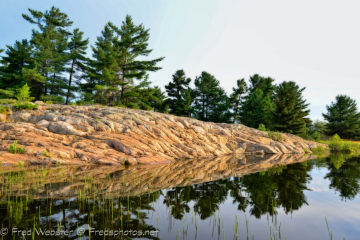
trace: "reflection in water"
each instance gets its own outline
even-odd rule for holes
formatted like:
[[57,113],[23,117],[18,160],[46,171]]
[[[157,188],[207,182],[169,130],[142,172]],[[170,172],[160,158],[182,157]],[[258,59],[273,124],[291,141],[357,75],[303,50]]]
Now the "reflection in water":
[[[240,227],[239,220],[241,211],[258,220],[254,239],[261,239],[261,234],[270,230],[259,223],[264,222],[272,227],[272,236],[281,238],[280,230],[279,213],[290,218],[305,205],[310,205],[307,195],[311,191],[308,186],[312,180],[313,169],[327,170],[323,177],[330,182],[329,188],[339,192],[342,200],[354,200],[360,189],[360,158],[339,155],[310,160],[303,156],[273,156],[263,157],[251,155],[248,156],[220,158],[211,161],[207,160],[187,161],[152,167],[137,166],[133,167],[92,167],[28,168],[3,168],[0,173],[1,191],[0,222],[3,227],[27,230],[34,228],[72,230],[72,235],[63,238],[77,239],[77,229],[86,228],[83,238],[89,239],[89,228],[101,229],[142,230],[140,231],[161,230],[154,236],[146,235],[147,239],[194,239],[214,238],[239,239]],[[117,239],[135,239],[139,236],[123,236]],[[48,236],[33,236],[37,239],[53,239]],[[104,239],[104,236],[91,236],[91,239]],[[253,236],[247,232],[242,234]],[[8,235],[9,239],[15,237]],[[18,235],[15,239],[22,238]],[[229,214],[228,208],[232,209]]]

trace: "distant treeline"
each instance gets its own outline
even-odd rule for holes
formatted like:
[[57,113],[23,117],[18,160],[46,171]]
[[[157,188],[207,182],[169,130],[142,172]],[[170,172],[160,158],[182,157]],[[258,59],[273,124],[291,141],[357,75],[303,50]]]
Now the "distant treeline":
[[90,41],[84,38],[84,34],[78,27],[71,31],[73,24],[68,15],[53,7],[48,11],[42,12],[30,9],[28,14],[23,14],[23,18],[35,27],[30,38],[15,42],[14,46],[6,46],[5,54],[2,58],[0,68],[0,98],[10,99],[15,97],[20,88],[27,84],[34,99],[47,102],[82,105],[87,104],[98,104],[155,111],[194,118],[205,121],[232,123],[240,123],[254,128],[291,133],[310,138],[315,138],[325,134],[338,134],[343,138],[356,138],[359,132],[360,120],[355,101],[346,96],[341,95],[336,97],[336,101],[327,107],[328,112],[324,116],[326,123],[318,122],[312,123],[309,117],[309,105],[303,97],[304,88],[291,81],[285,81],[279,84],[274,84],[274,79],[256,74],[250,77],[248,81],[238,79],[230,95],[228,95],[214,76],[204,71],[194,79],[194,88],[189,87],[192,80],[181,69],[174,73],[170,82],[165,86],[166,92],[155,86],[148,79],[148,73],[160,70],[159,63],[165,58],[147,59],[152,50],[148,48],[149,32],[142,24],[135,25],[130,16],[126,16],[120,27],[108,22],[92,47],[92,58],[85,57]]

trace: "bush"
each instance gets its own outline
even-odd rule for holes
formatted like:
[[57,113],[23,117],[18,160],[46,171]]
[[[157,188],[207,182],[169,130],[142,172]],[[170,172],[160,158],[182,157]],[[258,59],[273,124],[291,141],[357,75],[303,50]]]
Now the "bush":
[[259,124],[258,130],[262,131],[266,131],[266,128],[264,124]]
[[320,145],[318,146],[317,146],[311,149],[311,151],[315,154],[319,154],[326,153],[327,150],[322,146]]
[[28,102],[19,103],[21,102],[17,103],[13,105],[12,104],[13,108],[15,108],[17,110],[24,110],[22,109],[31,110],[35,109],[39,106],[38,105]]
[[275,132],[269,131],[268,133],[268,137],[273,140],[276,141],[283,142],[281,141],[285,140],[285,138],[281,133],[277,132]]
[[336,152],[340,152],[342,151],[344,142],[343,141],[336,133],[332,138],[328,144],[329,147],[331,151]]
[[61,96],[47,95],[45,96],[40,96],[42,97],[40,99],[44,102],[48,104],[63,104],[65,103],[65,99]]
[[17,141],[13,141],[15,142],[11,145],[10,145],[8,150],[10,153],[17,154],[17,153],[20,154],[24,152],[24,147],[20,147],[17,145]]
[[359,150],[360,149],[360,145],[355,143],[349,142],[344,142],[342,147],[341,151],[346,153],[350,153],[355,151],[355,152]]
[[1,105],[0,108],[0,113],[3,114],[7,115],[11,113],[9,112],[11,112],[9,107],[5,105]]
[[19,101],[24,101],[24,102],[33,100],[35,98],[31,97],[30,96],[30,92],[31,94],[29,86],[26,83],[23,87],[17,90],[18,94],[15,96],[18,100]]
[[0,99],[0,104],[13,104],[17,103],[17,100],[15,99]]

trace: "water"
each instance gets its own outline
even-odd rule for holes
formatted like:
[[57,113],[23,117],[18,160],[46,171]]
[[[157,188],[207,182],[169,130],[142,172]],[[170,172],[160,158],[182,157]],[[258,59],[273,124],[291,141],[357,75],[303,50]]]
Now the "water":
[[[359,195],[360,157],[341,155],[309,159],[303,156],[251,156],[229,157],[212,160],[202,160],[182,161],[166,165],[126,167],[103,166],[59,167],[2,167],[0,171],[1,199],[0,210],[0,219],[2,239],[90,239],[139,239],[125,230],[131,230],[148,234],[141,239],[269,239],[307,240],[330,239],[329,233],[333,239],[360,239],[360,200]],[[330,232],[327,227],[325,217],[326,215]],[[47,229],[49,236],[44,236]],[[61,236],[53,236],[57,232]],[[119,234],[123,236],[108,236]],[[92,233],[89,238],[90,229]]]

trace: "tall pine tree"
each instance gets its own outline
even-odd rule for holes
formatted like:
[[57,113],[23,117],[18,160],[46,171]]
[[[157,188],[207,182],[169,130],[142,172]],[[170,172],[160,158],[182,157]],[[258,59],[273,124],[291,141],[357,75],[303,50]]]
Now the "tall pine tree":
[[360,135],[360,113],[358,112],[357,105],[356,101],[348,96],[344,95],[336,95],[336,101],[327,106],[327,113],[322,115],[327,123],[327,134],[331,136],[337,134],[342,138],[349,139],[358,139]]
[[120,101],[124,101],[126,91],[131,91],[135,79],[138,80],[142,79],[148,72],[154,72],[162,69],[156,65],[165,58],[163,57],[151,60],[140,60],[140,58],[147,57],[153,50],[148,49],[149,29],[145,29],[142,24],[138,25],[134,24],[131,17],[127,15],[120,28],[116,27],[112,22],[107,25],[113,30],[114,30],[118,37],[114,39],[114,44],[119,50],[119,54],[116,58],[117,65],[118,67],[116,72],[117,78],[121,81],[119,82],[120,88]]
[[202,72],[200,76],[195,78],[195,82],[194,97],[195,95],[194,103],[195,115],[198,119],[203,121],[220,122],[230,122],[231,117],[230,108],[230,101],[225,92],[219,85],[219,81],[212,75],[206,72]]
[[233,122],[236,123],[238,122],[240,111],[241,106],[242,106],[244,95],[247,92],[248,88],[246,81],[244,79],[240,79],[238,80],[237,81],[237,86],[232,88],[233,91],[230,97],[231,102],[233,111]]
[[[185,109],[188,104],[183,97],[184,93],[185,95],[185,90],[187,90],[191,81],[191,79],[190,78],[186,78],[185,72],[182,70],[177,70],[174,75],[173,73],[172,80],[169,84],[165,86],[166,91],[169,98],[167,101],[170,109],[170,113],[174,114],[178,116],[184,116],[188,115],[188,113],[186,109]],[[190,98],[186,99],[189,100]]]
[[308,117],[310,111],[308,108],[309,104],[303,98],[302,94],[305,88],[300,88],[295,82],[291,81],[288,82],[284,81],[276,87],[275,91],[274,110],[271,112],[273,120],[274,127],[277,131],[290,133],[295,134],[304,134],[311,123],[310,119]]
[[273,84],[274,79],[268,77],[266,78],[256,74],[251,76],[249,80],[250,84],[248,94],[245,98],[245,100],[240,108],[240,112],[239,117],[240,123],[253,128],[258,128],[260,124],[264,124],[268,128],[272,129],[272,120],[270,112],[272,111],[274,105],[273,102],[273,94],[275,87]]
[[45,78],[45,83],[39,83],[38,87],[34,89],[37,99],[42,95],[47,95],[48,93],[56,95],[61,94],[65,94],[62,89],[67,87],[66,81],[62,74],[66,69],[66,65],[68,61],[67,51],[68,39],[71,33],[66,29],[71,26],[73,22],[68,18],[67,14],[61,12],[58,8],[52,7],[50,10],[43,13],[35,10],[29,9],[30,15],[23,14],[24,19],[33,24],[37,25],[38,29],[32,31],[32,39],[31,41],[34,47],[34,58],[38,72]]
[[68,87],[66,95],[66,99],[65,104],[68,104],[69,102],[70,95],[72,90],[76,90],[77,89],[73,87],[73,77],[76,73],[78,71],[84,68],[84,64],[86,60],[85,56],[87,47],[88,47],[89,39],[83,39],[83,34],[85,33],[81,32],[77,27],[73,32],[70,43],[68,44],[69,52],[70,66],[68,69],[69,74]]

